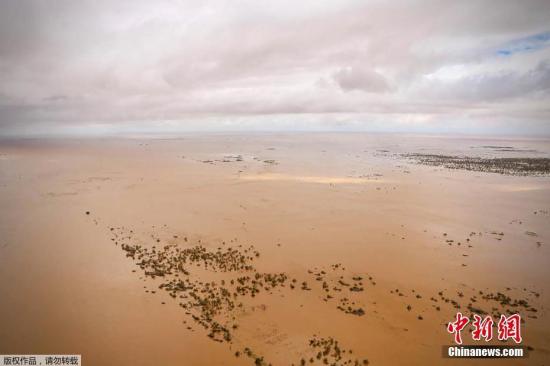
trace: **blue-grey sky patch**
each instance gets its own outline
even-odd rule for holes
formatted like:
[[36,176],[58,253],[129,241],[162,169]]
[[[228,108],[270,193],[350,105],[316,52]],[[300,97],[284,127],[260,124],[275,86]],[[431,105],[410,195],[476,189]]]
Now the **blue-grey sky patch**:
[[544,32],[537,34],[533,35],[523,38],[511,41],[501,47],[497,50],[497,54],[501,56],[510,56],[514,54],[526,52],[534,52],[545,48],[550,46],[550,32]]

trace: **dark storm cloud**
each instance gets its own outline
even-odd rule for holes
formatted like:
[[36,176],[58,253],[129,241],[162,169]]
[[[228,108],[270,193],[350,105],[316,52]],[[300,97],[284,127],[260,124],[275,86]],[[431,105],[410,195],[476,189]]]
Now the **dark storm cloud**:
[[344,90],[361,90],[367,92],[372,92],[376,93],[389,91],[390,88],[385,78],[379,73],[373,70],[363,69],[355,67],[350,67],[341,69],[334,73],[333,76],[334,81]]

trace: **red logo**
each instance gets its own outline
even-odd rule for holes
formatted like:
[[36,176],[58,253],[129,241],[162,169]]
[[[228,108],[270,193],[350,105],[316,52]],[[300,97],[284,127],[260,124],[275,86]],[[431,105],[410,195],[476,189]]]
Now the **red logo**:
[[471,324],[475,327],[472,333],[472,338],[475,340],[479,340],[483,337],[487,342],[491,340],[493,336],[493,324],[494,324],[493,320],[489,315],[482,320],[480,316],[476,314],[474,317],[474,322]]
[[514,314],[506,318],[506,316],[502,314],[498,324],[498,340],[504,340],[513,339],[516,343],[520,343],[522,341],[521,332],[521,318],[519,314]]
[[[509,316],[501,315],[497,327],[499,340],[504,341],[511,339],[520,344],[522,340],[521,331],[521,316],[518,314],[513,314]],[[488,343],[493,337],[493,331],[494,321],[489,315],[484,318],[476,314],[473,317],[472,327],[473,325],[472,339],[478,341],[483,339]],[[461,312],[457,312],[455,321],[447,323],[447,331],[454,335],[454,340],[456,344],[462,344],[462,339],[461,332],[471,320],[467,317],[463,316]]]
[[456,321],[454,322],[449,323],[447,329],[449,333],[454,333],[454,337],[455,343],[460,344],[462,344],[461,332],[463,329],[468,323],[470,321],[468,317],[464,317],[460,312],[457,312],[456,317]]

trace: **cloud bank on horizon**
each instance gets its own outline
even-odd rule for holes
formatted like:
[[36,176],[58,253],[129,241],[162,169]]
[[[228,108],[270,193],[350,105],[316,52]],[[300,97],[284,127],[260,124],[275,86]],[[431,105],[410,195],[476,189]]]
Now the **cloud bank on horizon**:
[[349,130],[550,134],[550,0],[384,1],[184,1],[99,0],[69,1],[12,0],[0,2],[0,135],[59,133],[96,134],[100,133],[257,130]]

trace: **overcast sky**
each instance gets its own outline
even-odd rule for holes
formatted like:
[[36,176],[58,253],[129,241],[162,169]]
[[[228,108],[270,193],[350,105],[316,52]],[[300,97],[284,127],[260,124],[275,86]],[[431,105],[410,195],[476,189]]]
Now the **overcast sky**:
[[346,130],[550,134],[550,0],[395,1],[297,0],[289,1],[212,1],[4,0],[0,2],[0,134],[159,132],[237,130]]

